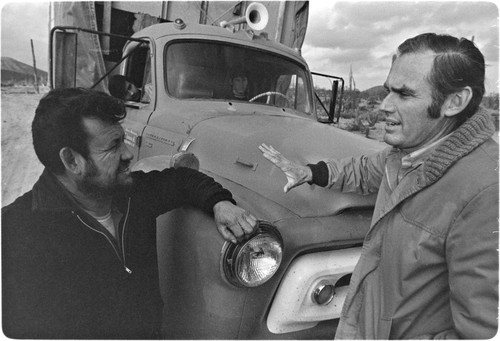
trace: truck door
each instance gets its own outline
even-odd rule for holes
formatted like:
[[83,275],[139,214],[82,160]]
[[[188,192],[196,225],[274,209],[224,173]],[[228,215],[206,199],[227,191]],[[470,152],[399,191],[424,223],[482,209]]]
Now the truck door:
[[[130,56],[126,59],[121,67],[120,74],[125,76],[128,82],[132,83],[135,93],[125,101],[127,108],[127,115],[122,123],[125,133],[125,142],[134,155],[134,162],[139,161],[144,131],[150,116],[154,109],[155,101],[155,94],[154,90],[155,80],[152,60],[154,57],[149,45],[145,44],[137,46],[137,43],[130,43],[124,50],[125,55],[130,53]],[[134,49],[133,53],[130,52]]]

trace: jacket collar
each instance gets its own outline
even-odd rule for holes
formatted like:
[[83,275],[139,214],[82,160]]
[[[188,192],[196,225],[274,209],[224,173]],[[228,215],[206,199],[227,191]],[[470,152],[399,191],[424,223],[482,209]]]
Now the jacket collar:
[[449,135],[449,134],[425,146],[406,155],[402,157],[401,162],[401,167],[404,169],[417,167],[419,165],[423,164],[426,159],[432,154],[439,144],[441,144]]
[[48,169],[44,169],[43,173],[33,187],[32,194],[33,194],[32,211],[70,211],[75,210],[78,206],[70,194],[53,174]]
[[495,130],[494,124],[489,113],[485,110],[480,108],[476,113],[448,136],[434,151],[424,163],[423,172],[425,181],[428,185],[435,182],[442,177],[445,172],[456,162],[470,153],[479,146],[488,140],[494,134]]
[[[377,202],[370,230],[367,234],[370,234],[375,224],[402,201],[435,182],[440,179],[449,168],[456,162],[471,152],[480,145],[489,139],[495,131],[495,128],[490,114],[483,110],[480,110],[454,131],[443,141],[439,143],[424,162],[422,168],[415,174],[413,178],[405,178],[406,183],[400,186],[384,201]],[[398,158],[396,154],[397,150],[390,150],[389,157]]]
[[[60,212],[65,211],[83,211],[70,193],[56,177],[53,173],[46,169],[44,169],[43,173],[33,187],[32,194],[33,194],[32,211],[56,211]],[[121,211],[127,210],[128,201],[128,197],[132,194],[132,190],[125,190],[123,191],[118,191],[113,198],[113,204]]]

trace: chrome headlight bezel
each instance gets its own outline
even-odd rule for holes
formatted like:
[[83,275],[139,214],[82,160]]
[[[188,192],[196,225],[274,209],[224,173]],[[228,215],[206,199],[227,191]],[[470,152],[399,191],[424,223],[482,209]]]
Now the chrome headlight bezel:
[[[235,244],[228,242],[224,243],[221,253],[221,274],[229,283],[237,287],[244,287],[248,288],[257,287],[264,284],[275,275],[281,264],[284,249],[282,237],[276,227],[269,223],[264,221],[259,221],[257,230],[251,237],[239,243]],[[268,238],[271,242],[268,244],[275,243],[271,246],[274,252],[276,248],[280,249],[277,261],[277,266],[264,278],[254,283],[250,283],[244,280],[241,275],[240,266],[242,257],[244,257],[248,250],[248,247],[257,240],[264,238]]]

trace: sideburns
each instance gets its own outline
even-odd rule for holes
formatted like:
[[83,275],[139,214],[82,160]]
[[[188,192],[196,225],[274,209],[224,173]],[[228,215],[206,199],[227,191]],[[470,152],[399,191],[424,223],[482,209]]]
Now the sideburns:
[[105,198],[110,196],[109,189],[102,186],[95,181],[95,177],[98,173],[97,168],[92,160],[89,158],[87,161],[87,165],[86,172],[82,180],[77,183],[77,186],[80,192],[85,193],[87,196],[99,199]]
[[440,117],[441,115],[441,108],[445,100],[445,98],[441,98],[441,96],[437,95],[433,95],[432,98],[432,102],[427,109],[428,115],[431,118],[436,119]]
[[[445,100],[441,100],[440,98],[433,98],[432,102],[427,109],[428,114],[428,118],[429,117],[433,119],[437,119],[441,117],[441,109],[443,104]],[[452,129],[450,130],[453,130],[457,128],[460,123],[460,122],[453,117],[454,118],[447,118],[446,122],[451,123]]]
[[441,109],[441,104],[437,101],[433,100],[432,102],[427,109],[428,115],[431,118],[436,119],[440,117]]

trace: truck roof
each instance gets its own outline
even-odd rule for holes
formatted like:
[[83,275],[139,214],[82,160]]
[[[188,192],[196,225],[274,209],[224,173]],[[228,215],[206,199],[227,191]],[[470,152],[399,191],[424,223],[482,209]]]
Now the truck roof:
[[257,46],[264,49],[274,50],[274,52],[287,55],[289,57],[296,59],[302,63],[307,65],[304,59],[297,50],[267,38],[264,34],[255,33],[251,30],[241,30],[233,32],[227,29],[216,26],[188,23],[184,23],[184,28],[179,28],[180,25],[173,22],[169,23],[160,23],[149,26],[137,32],[132,36],[135,38],[148,38],[155,40],[167,36],[176,35],[178,36],[183,35],[185,39],[187,35],[193,38],[205,39],[208,37],[215,40],[224,41],[243,44],[249,46]]

